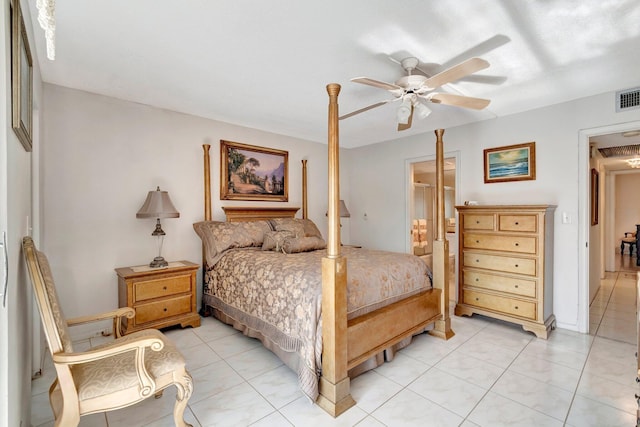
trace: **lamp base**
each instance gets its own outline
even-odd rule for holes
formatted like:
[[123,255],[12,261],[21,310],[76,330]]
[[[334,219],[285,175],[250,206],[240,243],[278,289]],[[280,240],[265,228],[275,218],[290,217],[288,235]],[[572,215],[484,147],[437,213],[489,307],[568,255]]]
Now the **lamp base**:
[[152,268],[168,267],[168,263],[163,257],[159,256],[157,257],[155,257],[153,261],[148,265]]

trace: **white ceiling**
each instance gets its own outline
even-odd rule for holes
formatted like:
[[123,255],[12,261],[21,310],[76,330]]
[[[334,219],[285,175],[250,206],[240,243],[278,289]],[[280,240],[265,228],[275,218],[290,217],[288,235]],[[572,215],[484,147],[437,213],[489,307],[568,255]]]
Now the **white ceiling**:
[[[388,59],[416,56],[434,73],[475,55],[488,60],[492,65],[478,74],[506,78],[502,84],[483,84],[467,81],[445,86],[445,91],[492,99],[488,109],[479,112],[435,104],[426,120],[415,120],[411,131],[397,132],[395,122],[395,104],[389,104],[339,122],[343,147],[354,147],[496,117],[605,92],[640,87],[640,2],[636,0],[557,0],[553,1],[469,0],[450,1],[330,0],[317,1],[259,0],[112,0],[106,1],[66,0],[56,2],[56,60],[47,61],[43,31],[35,27],[35,44],[43,81],[258,129],[319,142],[327,141],[327,83],[341,83],[340,106],[341,115],[391,97],[386,91],[350,82],[349,78],[363,76],[394,83],[404,73],[400,66]],[[37,22],[34,0],[29,2],[33,23]]]

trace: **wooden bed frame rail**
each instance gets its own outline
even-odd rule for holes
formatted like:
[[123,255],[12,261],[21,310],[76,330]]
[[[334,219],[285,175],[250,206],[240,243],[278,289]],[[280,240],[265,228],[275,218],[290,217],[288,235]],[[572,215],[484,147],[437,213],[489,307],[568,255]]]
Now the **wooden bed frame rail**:
[[[455,334],[451,329],[449,313],[448,262],[448,243],[445,237],[444,210],[444,162],[442,137],[445,130],[436,130],[436,237],[433,248],[433,288],[347,322],[347,260],[341,254],[339,211],[339,164],[338,97],[340,85],[333,83],[326,86],[329,98],[328,169],[328,215],[327,254],[322,260],[322,336],[323,340],[322,371],[319,386],[320,394],[316,403],[335,418],[356,403],[350,395],[350,382],[348,371],[374,355],[433,324],[432,334],[447,340]],[[293,217],[299,209],[290,207],[232,207],[224,206],[227,221],[247,221],[280,217]],[[203,147],[205,154],[205,220],[212,221],[209,147],[206,143]],[[307,160],[302,160],[302,217],[307,219]]]

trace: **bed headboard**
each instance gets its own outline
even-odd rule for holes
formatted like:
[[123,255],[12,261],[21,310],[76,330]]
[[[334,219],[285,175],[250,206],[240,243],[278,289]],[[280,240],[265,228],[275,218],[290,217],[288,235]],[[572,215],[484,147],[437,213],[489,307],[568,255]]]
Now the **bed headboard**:
[[225,213],[227,222],[241,222],[272,219],[275,218],[293,218],[300,208],[298,207],[234,207],[226,206],[222,208]]

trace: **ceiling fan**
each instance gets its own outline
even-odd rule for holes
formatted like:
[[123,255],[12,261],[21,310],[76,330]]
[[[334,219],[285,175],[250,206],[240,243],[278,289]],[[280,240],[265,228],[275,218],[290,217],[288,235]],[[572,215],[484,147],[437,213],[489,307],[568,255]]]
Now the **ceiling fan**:
[[400,64],[407,73],[393,84],[365,77],[358,77],[350,80],[354,82],[388,90],[395,98],[376,103],[339,117],[340,120],[345,119],[391,102],[399,101],[401,104],[396,111],[396,116],[399,131],[410,129],[414,112],[421,118],[425,118],[432,112],[425,104],[434,103],[479,110],[483,109],[489,104],[490,100],[448,93],[433,92],[434,90],[448,83],[456,81],[476,72],[486,68],[490,65],[487,61],[480,58],[471,58],[430,77],[423,74],[414,74],[415,70],[420,71],[418,67],[419,63],[418,59],[414,57],[409,57],[402,60]]

